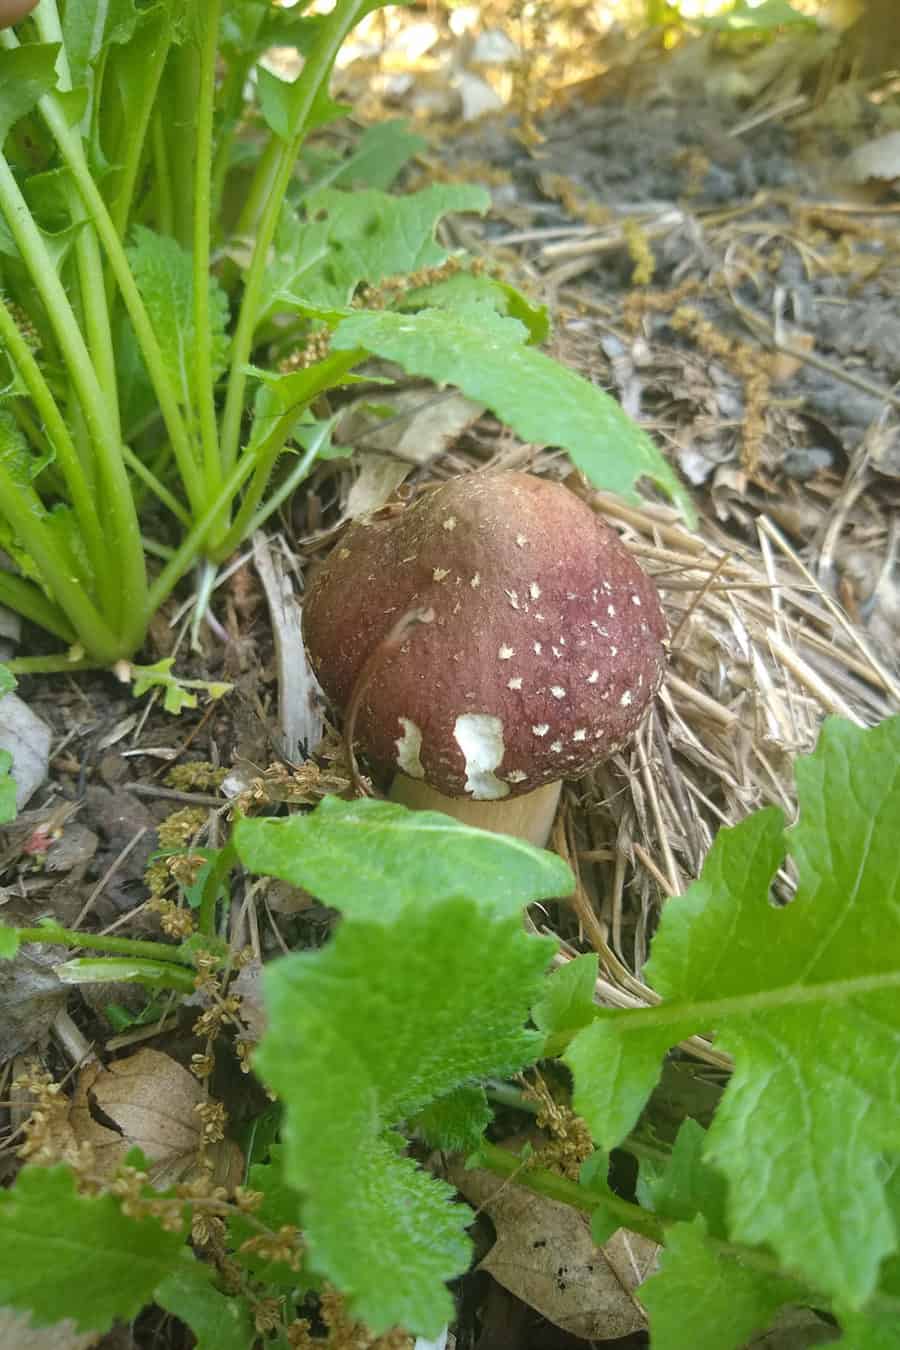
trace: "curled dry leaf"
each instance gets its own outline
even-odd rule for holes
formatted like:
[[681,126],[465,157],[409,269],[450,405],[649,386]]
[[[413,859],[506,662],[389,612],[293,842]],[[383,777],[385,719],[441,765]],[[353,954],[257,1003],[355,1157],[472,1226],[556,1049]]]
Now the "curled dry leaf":
[[[67,992],[55,973],[54,967],[59,961],[59,948],[46,944],[29,944],[18,952],[14,960],[0,962],[0,1064],[45,1039],[57,1014],[65,1005]],[[25,917],[4,906],[1,910],[4,922],[12,925]]]
[[[146,1048],[126,1058],[115,1061],[107,1068],[92,1063],[81,1072],[69,1119],[79,1142],[91,1144],[96,1170],[104,1176],[111,1176],[132,1147],[139,1147],[151,1163],[150,1181],[161,1188],[188,1177],[196,1167],[202,1140],[202,1121],[195,1108],[205,1100],[204,1088],[179,1062],[160,1052]],[[228,1140],[210,1150],[216,1160],[216,1172],[231,1178],[234,1145]]]
[[52,734],[50,726],[13,692],[0,698],[0,746],[12,755],[12,773],[16,783],[16,805],[20,811],[46,778]]
[[641,1236],[620,1228],[600,1249],[592,1241],[589,1219],[568,1207],[480,1169],[467,1171],[458,1165],[449,1177],[469,1202],[491,1218],[498,1238],[479,1268],[487,1270],[496,1281],[556,1325],[581,1339],[597,1341],[617,1339],[647,1327],[646,1317],[635,1295],[640,1284],[654,1272],[659,1247]]

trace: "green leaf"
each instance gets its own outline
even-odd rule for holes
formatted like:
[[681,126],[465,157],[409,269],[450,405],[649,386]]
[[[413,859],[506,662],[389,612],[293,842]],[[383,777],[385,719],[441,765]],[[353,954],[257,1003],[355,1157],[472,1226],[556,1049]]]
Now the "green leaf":
[[391,119],[376,123],[366,129],[353,153],[340,164],[333,176],[331,186],[337,186],[341,183],[383,191],[387,191],[402,168],[415,156],[427,148],[427,141],[409,130],[409,123],[404,119]]
[[787,0],[762,0],[760,4],[752,5],[745,0],[735,0],[733,8],[724,14],[698,18],[694,20],[701,27],[732,32],[757,33],[768,32],[785,26],[817,28],[816,19],[797,11]]
[[[259,66],[257,70],[257,87],[261,112],[266,123],[275,135],[285,141],[290,141],[297,132],[296,83],[282,80],[265,67]],[[305,127],[309,132],[342,116],[351,110],[351,106],[338,104],[331,100],[326,87],[321,87],[315,98]]]
[[[283,1146],[275,1145],[270,1150],[269,1162],[251,1165],[247,1181],[248,1188],[261,1194],[263,1198],[259,1208],[254,1211],[254,1218],[276,1232],[284,1226],[300,1226],[300,1198],[285,1178]],[[234,1249],[234,1259],[258,1281],[268,1286],[292,1289],[309,1281],[288,1264],[267,1259],[253,1250],[241,1252],[240,1245],[257,1234],[258,1230],[244,1215],[236,1214],[228,1219],[228,1246]]]
[[[174,239],[159,235],[142,226],[135,226],[132,232],[132,243],[127,251],[135,279],[153,324],[167,370],[183,404],[192,409],[196,404],[195,368],[193,358],[195,340],[193,310],[193,279],[191,256]],[[227,353],[228,300],[225,292],[215,279],[209,282],[212,371],[214,380],[225,369]]]
[[4,695],[13,691],[17,686],[17,681],[15,676],[7,667],[0,664],[0,699]]
[[486,304],[499,315],[519,320],[527,328],[529,342],[542,343],[550,332],[549,313],[546,306],[534,304],[513,286],[486,275],[465,271],[461,271],[433,284],[408,291],[401,296],[395,308],[399,311],[406,312],[432,308],[455,310],[468,305]]
[[77,1193],[72,1172],[62,1165],[51,1168],[25,1166],[12,1188],[0,1192],[0,1305],[28,1311],[38,1326],[72,1318],[81,1330],[107,1331],[115,1319],[130,1320],[152,1299],[154,1289],[178,1266],[186,1238],[183,1232],[166,1232],[156,1220],[125,1217],[117,1199],[108,1194],[90,1195]]
[[0,923],[0,959],[13,959],[17,953],[19,948],[19,940],[18,933],[16,929]]
[[532,1010],[532,1021],[547,1036],[574,1032],[592,1023],[597,1011],[594,994],[598,973],[598,957],[595,952],[577,956],[552,972]]
[[302,887],[349,916],[391,924],[408,904],[433,905],[458,895],[473,899],[488,913],[518,916],[524,906],[538,900],[571,894],[574,882],[569,868],[555,855],[517,839],[472,828],[440,813],[408,810],[397,804],[369,799],[347,801],[327,796],[313,812],[280,820],[242,819],[235,826],[233,840],[241,861],[251,871],[270,875]]
[[67,4],[64,9],[62,26],[66,52],[73,87],[93,84],[93,67],[99,55],[113,43],[127,44],[131,39],[139,18],[133,0],[79,0],[78,4]]
[[0,824],[5,824],[14,820],[16,815],[17,784],[11,775],[13,760],[11,753],[7,749],[0,748]]
[[703,1216],[708,1230],[715,1237],[724,1239],[727,1233],[726,1208],[726,1189],[724,1178],[703,1161],[706,1132],[695,1120],[685,1119],[681,1125],[672,1151],[664,1166],[645,1158],[641,1160],[637,1191],[638,1199],[643,1206],[667,1218],[690,1222],[699,1215]]
[[695,517],[688,493],[648,436],[633,422],[615,400],[571,370],[525,344],[526,331],[520,323],[497,316],[482,304],[454,311],[428,310],[412,315],[384,312],[362,312],[343,319],[331,338],[333,350],[360,347],[400,364],[407,372],[457,386],[470,398],[485,405],[527,442],[562,446],[595,485],[639,502],[634,483],[644,476],[652,480],[678,505],[689,522]]
[[34,43],[11,49],[0,49],[0,149],[13,125],[32,110],[43,96],[55,88],[57,80],[55,64],[59,51],[59,44]]
[[554,944],[524,934],[518,917],[489,920],[473,902],[451,899],[436,907],[409,906],[390,924],[344,919],[329,947],[314,953],[298,953],[270,965],[264,973],[269,1027],[256,1055],[263,1077],[284,1103],[285,1170],[288,1180],[303,1196],[303,1227],[313,1268],[350,1296],[353,1313],[379,1332],[395,1324],[432,1337],[451,1316],[453,1306],[441,1283],[465,1270],[470,1247],[461,1230],[470,1218],[464,1207],[451,1204],[452,1189],[423,1173],[400,1152],[389,1128],[462,1085],[483,1076],[516,1073],[540,1051],[541,1037],[525,1028],[526,1013]]
[[690,1223],[678,1223],[667,1230],[666,1243],[660,1257],[660,1273],[641,1284],[640,1298],[648,1313],[653,1350],[738,1350],[756,1333],[764,1332],[781,1306],[802,1299],[805,1291],[791,1282],[774,1277],[769,1269],[751,1267],[726,1250],[714,1248],[708,1240],[702,1217]]
[[375,284],[384,278],[440,264],[449,254],[433,240],[437,222],[450,211],[485,212],[491,199],[480,187],[460,185],[435,185],[413,194],[397,198],[375,190],[347,192],[329,188],[312,194],[304,200],[306,224],[286,214],[278,235],[275,261],[266,273],[261,313],[265,317],[278,308],[295,308],[322,311],[339,310],[349,304],[359,283]]
[[627,1132],[644,1103],[666,1048],[691,1033],[713,1029],[736,1064],[708,1134],[705,1157],[728,1177],[730,1238],[749,1245],[768,1244],[783,1262],[852,1311],[871,1295],[882,1259],[898,1247],[897,1218],[886,1195],[882,1153],[900,1149],[900,857],[895,826],[900,816],[900,718],[895,717],[868,731],[835,718],[826,722],[815,754],[796,763],[800,821],[787,835],[800,878],[796,897],[787,907],[773,907],[767,892],[783,851],[781,814],[770,808],[719,834],[698,882],[665,907],[646,974],[665,1001],[648,1011],[606,1014],[576,1037],[565,1057],[576,1077],[575,1106],[600,1140],[612,1145]]
[[256,1335],[252,1312],[245,1298],[222,1293],[213,1284],[214,1268],[203,1263],[185,1249],[182,1263],[155,1288],[154,1302],[184,1322],[196,1336],[196,1350],[245,1350],[255,1343]]
[[478,1086],[463,1086],[425,1107],[415,1119],[414,1125],[423,1135],[430,1147],[453,1152],[470,1152],[476,1149],[493,1117],[493,1112],[483,1089]]

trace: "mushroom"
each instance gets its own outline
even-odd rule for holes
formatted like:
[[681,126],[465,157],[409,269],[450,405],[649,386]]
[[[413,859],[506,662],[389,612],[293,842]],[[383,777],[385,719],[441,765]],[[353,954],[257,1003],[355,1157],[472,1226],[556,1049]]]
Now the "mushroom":
[[666,623],[655,587],[608,525],[565,486],[521,472],[484,472],[453,479],[401,510],[381,512],[351,525],[312,581],[303,609],[303,634],[311,665],[332,705],[351,716],[353,733],[376,769],[395,775],[389,796],[410,806],[440,810],[474,825],[546,844],[564,778],[576,778],[620,749],[638,726],[661,684],[665,666]]

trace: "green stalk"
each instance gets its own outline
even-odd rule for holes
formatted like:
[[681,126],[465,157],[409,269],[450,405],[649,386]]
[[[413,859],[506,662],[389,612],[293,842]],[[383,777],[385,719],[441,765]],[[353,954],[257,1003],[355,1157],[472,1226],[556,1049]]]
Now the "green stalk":
[[72,644],[77,640],[76,635],[63,614],[38,587],[19,577],[0,571],[0,602],[65,642]]
[[113,662],[123,655],[122,639],[109,628],[107,622],[88,597],[83,587],[72,574],[71,564],[61,551],[52,532],[43,522],[44,508],[33,488],[20,485],[0,462],[0,510],[7,518],[27,551],[37,564],[41,575],[74,629],[78,639],[92,656],[104,664]]
[[12,658],[3,664],[15,674],[30,675],[67,674],[78,671],[91,671],[101,669],[107,669],[109,664],[93,658],[71,658],[65,653],[57,653],[45,656],[35,657]]
[[[367,354],[359,348],[348,352],[332,353],[310,371],[317,377],[306,393],[304,402],[287,410],[279,417],[273,429],[257,448],[257,463],[254,474],[232,526],[216,551],[217,558],[223,558],[233,551],[248,534],[250,522],[256,520],[255,513],[266,487],[277,459],[301,412],[319,393],[340,383],[342,377]],[[267,505],[265,512],[266,518],[288,493],[284,493],[274,505]]]
[[122,448],[123,458],[131,470],[186,528],[190,528],[191,518],[188,512],[169,489],[165,486],[130,448],[127,444],[123,443]]
[[75,181],[107,256],[134,329],[174,451],[179,470],[195,515],[205,499],[202,480],[186,425],[154,331],[131,271],[123,245],[87,164],[81,141],[72,131],[58,102],[53,96],[46,95],[39,101],[39,108]]
[[[138,645],[144,634],[139,618],[145,602],[147,583],[136,512],[122,458],[113,413],[109,409],[74,314],[49,253],[6,160],[0,152],[0,206],[50,320],[86,422],[103,477],[105,507],[109,513],[110,540],[106,553],[115,557],[123,616],[119,655]],[[57,584],[53,586],[60,603],[64,602]],[[62,604],[74,621],[69,604]]]
[[150,121],[156,104],[157,95],[170,46],[160,40],[153,50],[152,58],[144,69],[141,84],[141,102],[138,109],[130,118],[124,136],[124,146],[120,145],[122,159],[118,185],[115,196],[110,205],[110,215],[119,238],[124,238],[129,221],[140,167],[145,148]]
[[186,994],[193,994],[196,989],[194,976],[189,972],[172,964],[143,959],[111,958],[75,958],[55,967],[55,973],[62,983],[76,985],[90,983],[136,983],[149,988],[174,990]]
[[0,295],[0,341],[17,370],[42,420],[44,429],[53,445],[57,464],[64,477],[82,536],[96,576],[100,576],[107,563],[106,548],[94,500],[77,451],[68,428],[39,366]]
[[38,927],[14,929],[20,943],[35,942],[62,945],[72,949],[83,949],[107,952],[135,959],[145,958],[190,967],[194,965],[192,955],[177,946],[152,941],[131,939],[81,932],[52,925]]
[[212,149],[219,19],[221,0],[207,0],[203,17],[204,31],[200,54],[199,97],[197,106],[194,193],[193,268],[194,357],[196,377],[195,384],[198,416],[205,474],[207,499],[216,493],[221,480],[212,362],[209,308]]
[[171,187],[171,171],[168,159],[168,148],[165,133],[163,109],[159,105],[154,109],[152,128],[152,151],[155,164],[154,178],[157,204],[156,222],[157,230],[164,235],[171,236],[174,232],[174,204]]
[[600,1193],[551,1171],[530,1166],[528,1161],[515,1153],[483,1140],[477,1147],[477,1163],[498,1175],[510,1179],[534,1192],[588,1214],[598,1209],[613,1216],[621,1226],[660,1244],[664,1243],[666,1229],[672,1226],[672,1221],[664,1219],[607,1191]]
[[226,884],[228,876],[237,862],[237,854],[234,845],[230,841],[222,847],[209,870],[202,889],[200,906],[197,915],[197,926],[200,933],[206,936],[212,936],[215,932],[215,916],[219,893]]
[[[195,126],[198,80],[196,52],[192,44],[187,42],[179,47],[173,48],[170,55],[172,98],[167,117],[169,160],[172,166],[172,181],[175,187],[174,202],[174,236],[185,250],[191,247],[194,213],[193,203]],[[211,0],[204,0],[205,7]]]
[[339,0],[333,10],[323,20],[320,35],[307,58],[295,86],[296,133],[289,142],[282,142],[271,153],[276,165],[268,198],[263,208],[234,336],[221,438],[222,466],[228,471],[237,458],[249,359],[259,310],[265,272],[284,198],[306,130],[316,95],[327,80],[343,40],[367,8],[368,0]]
[[148,596],[146,622],[160,608],[180,579],[195,562],[223,511],[233,499],[253,470],[256,463],[256,454],[244,454],[223,482],[219,492],[181,543],[172,558],[152,585]]

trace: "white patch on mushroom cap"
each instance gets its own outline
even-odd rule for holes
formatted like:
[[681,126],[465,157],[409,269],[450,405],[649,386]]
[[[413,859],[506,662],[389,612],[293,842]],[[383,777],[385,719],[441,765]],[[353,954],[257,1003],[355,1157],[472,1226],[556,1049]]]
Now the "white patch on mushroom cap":
[[397,767],[411,778],[421,779],[425,778],[425,771],[421,763],[420,756],[422,741],[421,729],[412,720],[399,716],[398,721],[403,729],[403,735],[394,741],[397,748]]
[[511,659],[515,654],[515,649],[505,644],[503,644],[498,650],[498,658],[503,661]]
[[523,676],[517,676],[511,678],[507,683],[507,688],[513,691],[521,690],[523,685]]
[[509,785],[498,778],[494,772],[502,762],[505,752],[502,720],[494,715],[481,713],[471,713],[458,716],[454,726],[454,737],[465,759],[466,789],[475,800],[495,800],[509,795]]

